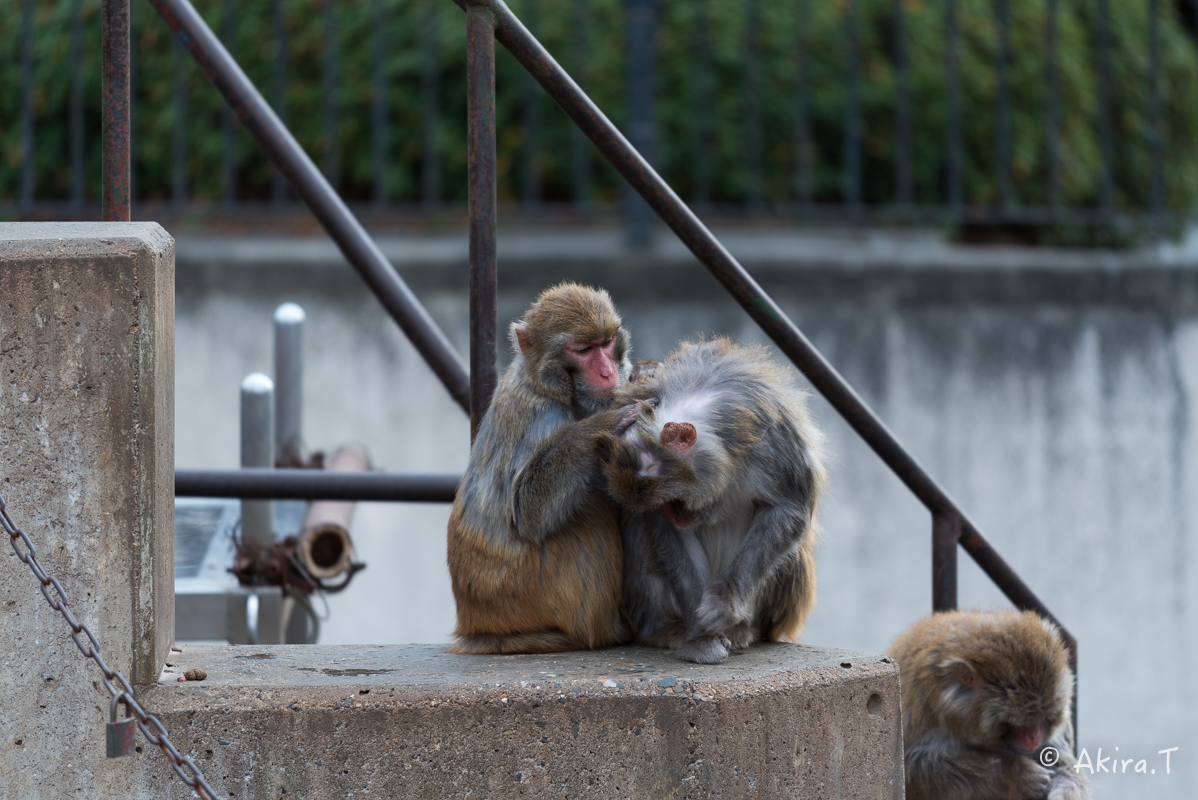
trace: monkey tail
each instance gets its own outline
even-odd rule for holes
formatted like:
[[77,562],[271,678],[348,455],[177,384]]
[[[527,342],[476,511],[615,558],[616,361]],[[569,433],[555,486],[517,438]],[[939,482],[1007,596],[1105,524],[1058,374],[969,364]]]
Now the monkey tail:
[[447,649],[448,653],[481,655],[490,654],[533,654],[559,652],[582,649],[562,632],[551,631],[549,632],[509,634],[492,634],[482,633],[460,634],[456,636],[456,641]]

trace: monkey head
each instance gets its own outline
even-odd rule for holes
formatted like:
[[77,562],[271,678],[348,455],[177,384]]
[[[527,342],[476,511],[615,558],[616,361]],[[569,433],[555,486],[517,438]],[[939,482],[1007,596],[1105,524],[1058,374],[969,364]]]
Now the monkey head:
[[534,389],[547,398],[589,414],[609,406],[614,392],[625,384],[631,370],[629,338],[607,292],[571,283],[562,283],[543,292],[525,315],[511,325],[511,337],[516,353],[525,359],[524,372]]
[[729,456],[720,439],[703,420],[695,422],[671,420],[647,403],[643,403],[637,421],[621,438],[608,434],[600,439],[598,445],[606,456],[604,471],[609,493],[624,508],[638,512],[657,511],[677,528],[683,529],[707,522],[712,515],[715,500],[721,497],[731,471],[727,467]]
[[971,636],[968,649],[954,652],[951,640],[940,651],[933,671],[939,686],[939,699],[944,720],[967,743],[994,752],[1009,752],[1031,755],[1066,722],[1073,685],[1066,649],[1054,626],[1031,612],[1012,612],[1004,615],[1003,625],[988,634]]

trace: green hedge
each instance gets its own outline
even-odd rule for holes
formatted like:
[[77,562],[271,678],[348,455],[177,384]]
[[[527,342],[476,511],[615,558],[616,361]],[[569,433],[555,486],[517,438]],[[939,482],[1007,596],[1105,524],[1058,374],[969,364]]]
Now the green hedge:
[[[1094,2],[1061,0],[1058,30],[1061,96],[1058,110],[1061,198],[1071,206],[1097,203],[1102,175]],[[1148,4],[1109,1],[1116,205],[1145,208],[1150,187]],[[999,201],[996,174],[997,31],[992,0],[957,0],[966,202],[993,205]],[[946,166],[944,1],[906,0],[914,191],[918,203],[943,203]],[[1012,178],[1018,203],[1047,203],[1045,0],[1011,0]],[[715,201],[740,202],[745,198],[745,0],[708,0],[711,79],[711,171]],[[870,203],[893,201],[895,134],[894,0],[857,0],[864,197]],[[700,3],[662,0],[657,45],[658,164],[683,197],[692,196],[695,158],[694,16]],[[173,48],[167,30],[148,3],[134,2],[136,194],[142,199],[170,196]],[[770,203],[795,199],[796,2],[761,2],[760,56],[764,159],[763,194]],[[38,0],[35,4],[35,139],[37,198],[69,196],[68,117],[70,1]],[[1191,208],[1198,193],[1198,55],[1172,4],[1164,2],[1160,27],[1160,63],[1166,203],[1173,209]],[[841,202],[845,68],[843,16],[849,3],[807,0],[815,197],[822,202]],[[341,0],[336,10],[340,52],[339,117],[340,187],[349,198],[370,198],[375,174],[370,136],[371,70],[375,13],[372,0]],[[387,0],[392,143],[386,191],[397,202],[419,199],[421,147],[420,42],[424,0]],[[322,0],[285,0],[289,41],[286,119],[318,164],[324,151],[321,92],[324,13]],[[440,154],[444,200],[464,202],[466,195],[464,14],[448,0],[435,0],[440,21]],[[584,86],[619,125],[626,119],[624,6],[621,0],[587,0],[589,26]],[[187,171],[191,193],[214,201],[221,196],[220,98],[187,57]],[[19,5],[12,1],[0,11],[0,199],[15,199],[20,185]],[[521,69],[500,47],[498,77],[500,199],[518,200],[523,160]],[[233,52],[256,85],[269,94],[272,58],[271,3],[266,0],[240,2]],[[99,195],[99,0],[84,0],[87,196]],[[572,199],[570,162],[572,127],[546,98],[538,166],[544,198]],[[571,0],[539,0],[539,36],[570,70],[575,69]],[[245,200],[268,197],[271,169],[248,136],[238,130],[239,195]],[[618,178],[595,157],[595,200],[610,201],[618,197]],[[198,8],[215,30],[220,30],[220,2],[197,0]]]

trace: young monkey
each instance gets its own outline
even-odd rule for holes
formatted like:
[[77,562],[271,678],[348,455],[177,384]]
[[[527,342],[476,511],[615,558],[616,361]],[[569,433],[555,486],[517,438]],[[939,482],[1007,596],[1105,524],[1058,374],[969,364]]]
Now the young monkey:
[[630,514],[623,527],[625,554],[624,600],[638,642],[671,647],[681,659],[713,664],[759,640],[794,640],[815,600],[815,578],[813,557],[815,505],[825,480],[818,450],[822,438],[807,416],[804,394],[794,387],[789,373],[773,362],[764,347],[738,347],[725,337],[681,345],[660,367],[622,394],[627,400],[658,401],[656,409],[646,405],[640,418],[623,436],[610,434],[600,437],[608,461],[604,469],[610,494]]
[[1073,767],[1073,730],[1069,714],[1074,678],[1068,664],[1068,653],[1056,627],[1031,611],[997,610],[939,613],[916,623],[895,641],[889,651],[900,666],[907,800],[1089,800],[1088,782]]
[[565,282],[543,292],[524,317],[510,326],[516,356],[502,378],[479,428],[448,524],[448,561],[458,616],[452,653],[538,653],[603,647],[627,641],[629,633],[620,613],[622,550],[617,510],[602,490],[594,442],[600,434],[621,434],[637,417],[638,405],[612,408],[614,393],[624,385],[630,372],[629,337],[606,292]]

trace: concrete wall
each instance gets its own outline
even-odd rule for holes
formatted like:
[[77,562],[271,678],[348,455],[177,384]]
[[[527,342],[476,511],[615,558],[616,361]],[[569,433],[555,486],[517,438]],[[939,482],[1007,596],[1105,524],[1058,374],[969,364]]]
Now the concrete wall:
[[[1198,261],[1179,251],[1109,254],[953,248],[927,236],[800,237],[759,234],[724,240],[912,451],[965,507],[999,551],[1080,641],[1081,743],[1092,757],[1147,758],[1156,775],[1099,774],[1095,781],[1101,798],[1189,798],[1198,779],[1198,704],[1192,679],[1198,604],[1198,428],[1191,421],[1198,396]],[[237,385],[250,370],[271,371],[270,313],[278,303],[293,299],[307,309],[306,439],[323,448],[351,439],[365,441],[382,467],[398,471],[456,471],[466,464],[468,422],[329,243],[302,241],[206,242],[179,240],[177,344],[177,465],[232,468],[237,462]],[[821,399],[814,399],[815,415],[829,435],[831,491],[823,507],[819,604],[804,635],[807,643],[877,652],[930,608],[930,517]],[[720,332],[753,342],[762,338],[744,314],[679,247],[664,240],[646,256],[624,254],[616,234],[500,234],[501,325],[519,314],[540,288],[567,276],[609,287],[623,312],[640,357],[662,357],[680,337]],[[445,506],[367,504],[361,508],[353,533],[360,556],[370,564],[348,592],[332,597],[322,643],[445,642],[454,616],[444,557]],[[467,352],[465,239],[387,240],[382,243],[460,351]],[[961,607],[999,606],[1001,596],[962,552]],[[1174,746],[1168,775],[1160,751]]]
[[[105,661],[138,685],[156,682],[173,638],[173,329],[174,325],[173,240],[155,223],[81,223],[77,224],[0,224],[0,487],[13,520],[35,544],[42,568],[61,581],[75,616],[98,636]],[[97,665],[81,656],[62,617],[46,603],[30,570],[13,556],[0,559],[0,797],[10,798],[129,797],[135,774],[103,756],[110,698]]]

